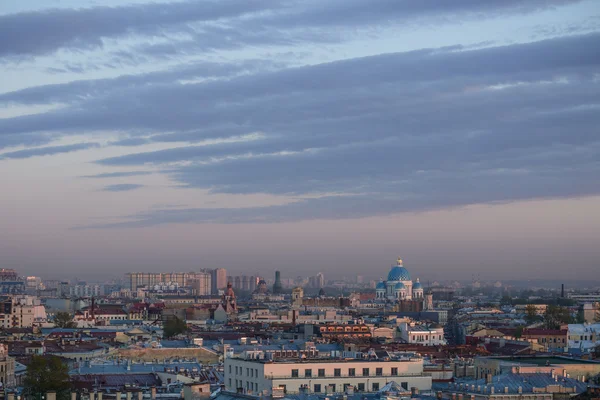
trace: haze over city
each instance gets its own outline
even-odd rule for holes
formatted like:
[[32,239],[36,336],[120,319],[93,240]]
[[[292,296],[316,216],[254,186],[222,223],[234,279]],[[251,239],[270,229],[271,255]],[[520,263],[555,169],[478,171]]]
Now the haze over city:
[[322,271],[329,276],[384,276],[398,256],[423,279],[469,279],[475,274],[484,279],[581,279],[598,271],[600,224],[600,4],[596,1],[537,0],[371,1],[354,0],[276,1],[11,0],[0,2],[0,266],[43,277],[104,279],[131,271],[180,271],[222,267],[233,273],[307,275]]

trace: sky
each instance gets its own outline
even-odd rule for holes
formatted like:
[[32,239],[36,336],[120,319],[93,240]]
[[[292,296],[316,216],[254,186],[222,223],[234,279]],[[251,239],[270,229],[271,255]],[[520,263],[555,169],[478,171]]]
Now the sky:
[[600,3],[596,0],[278,0],[205,0],[183,1],[105,0],[3,0],[0,11],[0,266],[48,278],[110,279],[131,271],[181,271],[225,267],[233,274],[257,274],[270,277],[277,268],[287,278],[324,272],[327,278],[360,276],[383,278],[399,255],[413,276],[426,280],[593,279],[600,265]]

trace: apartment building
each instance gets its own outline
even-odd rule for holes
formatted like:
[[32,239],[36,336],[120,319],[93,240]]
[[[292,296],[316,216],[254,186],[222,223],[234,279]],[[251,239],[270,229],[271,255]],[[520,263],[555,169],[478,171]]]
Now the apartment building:
[[310,357],[310,351],[297,357],[289,357],[281,355],[267,354],[260,351],[244,352],[240,358],[225,358],[225,383],[227,390],[253,394],[272,395],[274,391],[292,394],[301,392],[328,394],[349,392],[349,390],[361,392],[377,392],[392,380],[408,391],[413,387],[423,391],[431,389],[432,377],[423,375],[423,358],[413,353],[386,353],[381,357],[370,355],[361,356],[355,352],[353,358]]

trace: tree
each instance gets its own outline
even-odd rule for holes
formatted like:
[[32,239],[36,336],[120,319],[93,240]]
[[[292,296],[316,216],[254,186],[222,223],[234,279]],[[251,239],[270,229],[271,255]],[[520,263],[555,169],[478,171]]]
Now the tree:
[[511,305],[512,303],[512,298],[510,296],[506,295],[503,295],[500,301],[501,305]]
[[547,329],[559,329],[562,324],[567,324],[573,322],[568,308],[554,305],[549,305],[546,310],[544,317],[545,321],[545,325]]
[[516,339],[520,339],[521,338],[523,334],[524,328],[523,326],[517,326],[516,330],[514,335]]
[[597,359],[600,358],[600,344],[597,344],[592,351],[592,355]]
[[163,327],[163,336],[166,338],[170,338],[185,332],[188,330],[186,323],[181,319],[175,316],[171,318],[168,318]]
[[61,328],[76,328],[77,324],[73,321],[70,313],[66,312],[57,312],[54,319],[55,326]]
[[530,304],[526,306],[525,311],[525,319],[528,324],[531,324],[535,322],[538,318],[537,309],[535,305],[531,304]]
[[48,357],[42,356],[33,356],[27,368],[27,373],[24,382],[25,393],[33,398],[41,398],[41,396],[45,396],[48,391],[55,391],[57,394],[57,398],[65,398],[69,396],[70,383],[67,365],[63,364],[60,358],[55,356]]

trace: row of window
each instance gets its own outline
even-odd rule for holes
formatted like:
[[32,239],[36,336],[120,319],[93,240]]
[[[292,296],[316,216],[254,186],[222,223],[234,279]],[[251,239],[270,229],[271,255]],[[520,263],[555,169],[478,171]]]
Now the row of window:
[[[254,391],[254,392],[258,392],[258,383],[255,383],[247,381],[245,386],[244,388],[244,384],[243,380],[237,380],[236,378],[235,383],[235,387],[236,389],[243,388],[245,392]],[[232,387],[232,380],[233,379],[229,378],[229,386]]]
[[[429,335],[412,335],[412,341],[420,341],[429,340]],[[431,340],[436,340],[436,335],[431,335]],[[438,335],[437,338],[437,340],[442,340],[442,335]]]
[[[314,384],[313,389],[313,393],[321,393],[325,388],[330,393],[337,393],[337,384],[320,385],[322,384]],[[359,392],[363,392],[367,390],[367,383],[357,383],[354,389]],[[371,385],[371,391],[375,392],[380,390],[380,383],[374,381]],[[345,392],[349,386],[353,386],[351,384],[347,383],[340,386],[340,390],[343,386],[343,391]],[[408,382],[402,382],[401,385],[404,389],[408,390]]]
[[[304,377],[308,378],[313,377],[313,369],[304,369]],[[348,368],[347,376],[352,377],[356,376],[356,368]],[[371,376],[370,368],[362,368],[362,376]],[[325,377],[326,373],[325,369],[317,369],[317,377]],[[342,373],[341,368],[335,368],[334,371],[334,377],[341,377]],[[398,367],[391,367],[390,375],[394,376],[398,375]],[[375,368],[375,376],[383,376],[383,368]],[[299,377],[299,369],[292,369],[291,374],[292,377],[295,378]]]
[[[246,376],[249,377],[258,377],[258,369],[250,368],[246,367]],[[236,376],[239,375],[243,376],[244,370],[244,368],[240,366],[235,366],[235,372]],[[229,374],[233,373],[232,372],[232,367],[233,366],[229,365]]]
[[565,343],[565,339],[563,338],[562,337],[562,342],[561,341],[560,337],[557,342],[557,338],[547,338],[543,337],[543,338],[537,340],[540,342],[540,343]]

